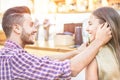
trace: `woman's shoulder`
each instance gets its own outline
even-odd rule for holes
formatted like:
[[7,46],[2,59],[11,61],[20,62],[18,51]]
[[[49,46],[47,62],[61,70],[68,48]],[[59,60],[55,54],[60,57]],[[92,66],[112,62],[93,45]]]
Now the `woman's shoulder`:
[[98,51],[98,55],[108,55],[115,52],[115,51],[112,45],[110,44],[108,44],[100,48],[99,53]]

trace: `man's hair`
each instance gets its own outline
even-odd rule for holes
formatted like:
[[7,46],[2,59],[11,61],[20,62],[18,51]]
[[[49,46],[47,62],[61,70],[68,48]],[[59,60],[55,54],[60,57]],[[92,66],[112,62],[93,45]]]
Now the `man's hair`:
[[24,13],[31,14],[31,13],[28,7],[24,6],[16,6],[18,7],[14,7],[10,8],[4,13],[2,21],[2,26],[3,30],[5,33],[6,37],[9,37],[11,33],[12,29],[12,25],[15,24],[19,24],[20,26],[21,22],[21,18],[22,18]]

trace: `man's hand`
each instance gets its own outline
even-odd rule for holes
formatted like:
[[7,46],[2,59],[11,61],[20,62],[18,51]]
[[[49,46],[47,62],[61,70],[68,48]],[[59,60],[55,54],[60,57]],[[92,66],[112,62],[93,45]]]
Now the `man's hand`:
[[110,28],[107,23],[103,24],[98,28],[98,29],[96,33],[96,38],[94,39],[102,42],[102,45],[106,44],[112,37],[112,33],[110,29]]

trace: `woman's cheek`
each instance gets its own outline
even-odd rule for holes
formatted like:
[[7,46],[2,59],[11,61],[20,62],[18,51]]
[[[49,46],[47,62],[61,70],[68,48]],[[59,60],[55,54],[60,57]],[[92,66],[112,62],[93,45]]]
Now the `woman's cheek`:
[[90,38],[90,42],[92,42],[95,38],[96,37],[92,36]]
[[95,38],[95,33],[93,33],[92,35],[91,33],[90,39],[91,43]]

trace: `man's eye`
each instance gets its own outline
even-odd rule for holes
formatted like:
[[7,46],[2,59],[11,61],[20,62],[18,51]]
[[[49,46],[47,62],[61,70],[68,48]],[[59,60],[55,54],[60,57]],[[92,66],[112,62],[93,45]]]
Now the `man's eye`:
[[34,23],[30,23],[30,26],[33,27],[34,25]]

